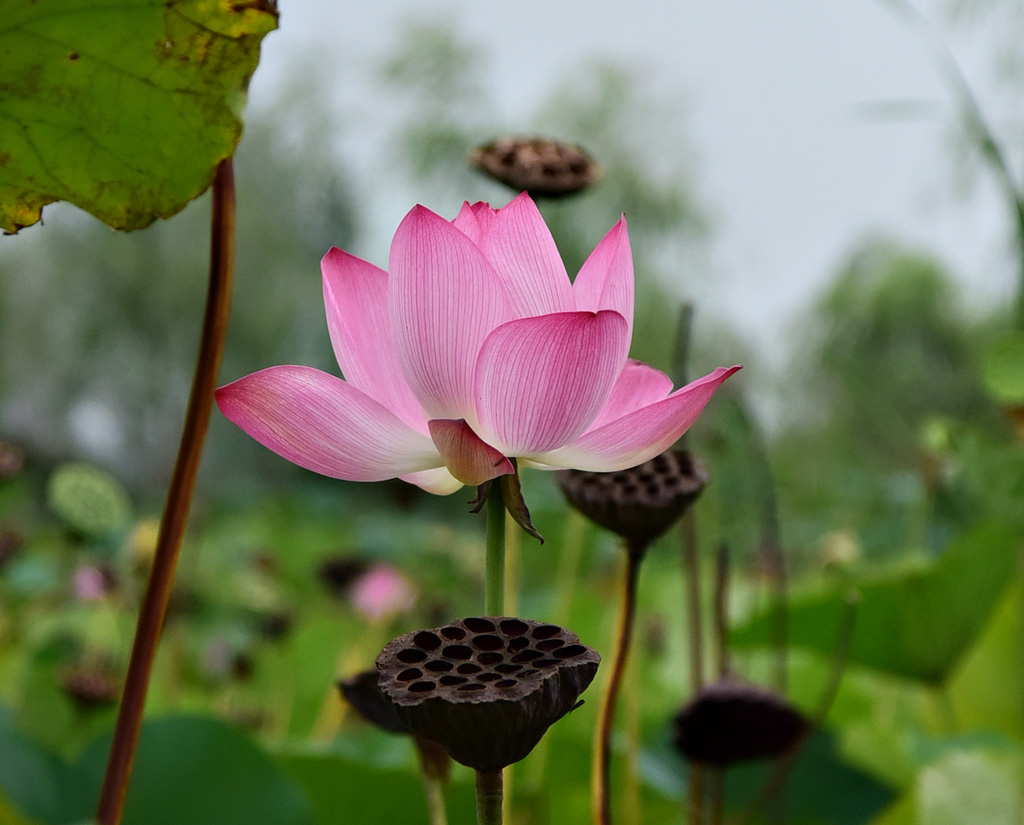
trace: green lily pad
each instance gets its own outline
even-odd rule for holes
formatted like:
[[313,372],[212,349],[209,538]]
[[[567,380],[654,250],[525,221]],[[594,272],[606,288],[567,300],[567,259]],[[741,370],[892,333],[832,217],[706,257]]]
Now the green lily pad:
[[1020,777],[1024,764],[1024,755],[1019,750],[1001,749],[995,750],[955,751],[925,769],[919,774],[913,787],[886,813],[874,821],[874,825],[974,825],[979,822],[988,825],[1019,825],[1021,812]]
[[[216,719],[196,716],[172,716],[144,722],[123,817],[123,825],[250,825],[264,822],[279,825],[315,825],[315,819],[304,794],[269,755],[238,730]],[[88,821],[95,805],[110,747],[110,735],[96,740],[72,763],[67,763],[14,730],[9,715],[0,706],[0,790],[20,814],[41,825],[61,825]]]
[[[1013,577],[1019,555],[1020,537],[1000,525],[979,527],[955,540],[937,561],[926,566],[852,584],[860,596],[849,653],[849,662],[939,685],[978,636]],[[830,656],[839,639],[850,584],[792,599],[788,612],[789,643]],[[772,615],[769,611],[760,613],[730,633],[730,643],[739,646],[770,645],[772,638]]]
[[128,0],[114,4],[88,0],[51,0],[29,3],[18,0],[0,0],[0,228],[9,233],[39,221],[43,205],[62,199],[78,205],[116,229],[136,229],[176,213],[210,185],[217,163],[232,154],[241,134],[245,90],[258,61],[261,39],[276,26],[277,15],[272,0]]
[[985,349],[983,364],[983,375],[986,388],[997,401],[1008,404],[1024,404],[1024,333],[1012,332],[998,339]]

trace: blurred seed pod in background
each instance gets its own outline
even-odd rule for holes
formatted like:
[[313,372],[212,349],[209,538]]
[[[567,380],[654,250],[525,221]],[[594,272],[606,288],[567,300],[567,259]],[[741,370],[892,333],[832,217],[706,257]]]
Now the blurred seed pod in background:
[[111,668],[103,665],[82,665],[63,668],[58,674],[58,679],[61,689],[75,704],[83,712],[89,712],[112,706],[117,702],[120,692],[120,681]]
[[359,715],[364,720],[388,732],[398,734],[409,734],[410,730],[397,713],[392,703],[384,697],[379,688],[379,672],[374,668],[356,674],[337,683],[342,695]]
[[[375,668],[356,674],[337,683],[341,693],[362,719],[388,732],[401,735],[412,735],[412,731],[398,715],[393,704],[379,690],[379,671]],[[427,775],[444,783],[448,782],[450,775],[450,758],[441,746],[430,740],[413,735],[420,756],[421,766]]]
[[675,717],[674,743],[677,749],[690,761],[724,767],[741,762],[779,757],[790,751],[811,729],[810,721],[783,699],[762,688],[742,683],[728,675],[704,687]]
[[336,556],[324,560],[317,568],[317,577],[333,596],[337,598],[344,598],[348,593],[351,584],[369,568],[370,564],[368,560],[353,556]]
[[6,481],[15,477],[20,473],[24,465],[24,455],[21,449],[8,442],[0,441],[0,482]]
[[475,149],[469,156],[469,163],[517,192],[526,191],[532,198],[545,197],[564,197],[583,191],[599,180],[601,173],[599,168],[586,152],[572,144],[540,137],[514,138],[509,137],[497,140]]
[[564,470],[557,473],[558,482],[568,502],[592,521],[626,539],[631,548],[644,548],[674,524],[697,498],[707,484],[708,474],[704,462],[685,451],[669,450],[644,463],[630,469],[609,473],[599,473],[577,470]]
[[24,539],[20,534],[12,530],[6,529],[0,529],[0,570],[2,570],[6,563],[15,556],[24,544]]

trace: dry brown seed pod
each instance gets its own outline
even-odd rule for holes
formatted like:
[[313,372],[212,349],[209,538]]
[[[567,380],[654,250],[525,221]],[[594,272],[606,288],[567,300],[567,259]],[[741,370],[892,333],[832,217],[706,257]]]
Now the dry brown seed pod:
[[117,703],[120,691],[120,683],[109,668],[98,666],[76,666],[64,668],[59,674],[58,678],[62,691],[73,700],[82,711],[96,710]]
[[597,524],[627,539],[632,548],[643,548],[669,528],[699,496],[708,480],[707,469],[701,460],[684,451],[669,450],[638,466],[617,472],[600,473],[577,470],[564,470],[557,473],[559,485],[570,504]]
[[21,535],[12,530],[4,529],[0,529],[0,568],[2,568],[9,560],[15,556],[24,544],[24,540]]
[[726,766],[739,762],[773,758],[785,754],[810,731],[810,722],[783,699],[764,689],[741,683],[730,677],[724,677],[702,689],[696,696],[676,717],[674,739],[677,749],[690,761],[721,766]]
[[13,478],[21,472],[24,464],[24,455],[23,451],[14,445],[6,442],[0,441],[0,481],[2,481]]
[[475,149],[469,157],[469,162],[493,178],[517,191],[525,191],[532,197],[563,197],[585,190],[600,178],[600,168],[580,147],[568,143],[540,137],[509,138],[497,140]]
[[469,617],[441,627],[410,632],[389,643],[377,659],[380,691],[390,700],[399,718],[417,735],[439,742],[455,761],[480,771],[496,771],[525,757],[540,740],[549,726],[574,708],[579,697],[595,676],[601,656],[594,650],[581,644],[575,634],[559,626],[513,617]]
[[360,672],[349,678],[338,682],[338,686],[343,696],[363,719],[391,733],[408,734],[410,730],[398,716],[393,706],[381,693],[378,686],[379,674],[376,668]]

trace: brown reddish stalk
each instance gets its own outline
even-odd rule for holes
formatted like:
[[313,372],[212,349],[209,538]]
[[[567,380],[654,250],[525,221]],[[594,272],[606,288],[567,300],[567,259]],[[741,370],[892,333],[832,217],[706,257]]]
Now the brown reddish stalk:
[[197,364],[183,430],[159,532],[154,560],[142,602],[110,754],[97,808],[97,825],[116,825],[120,823],[141,725],[150,676],[166,613],[211,411],[228,322],[234,255],[235,216],[235,194],[232,161],[230,157],[219,164],[213,184],[210,277]]
[[620,609],[618,634],[613,655],[612,669],[606,690],[602,698],[595,738],[594,760],[592,774],[592,802],[595,825],[611,825],[609,784],[611,732],[618,696],[628,659],[636,608],[636,594],[639,570],[647,545],[638,546],[632,542],[628,542],[626,567]]

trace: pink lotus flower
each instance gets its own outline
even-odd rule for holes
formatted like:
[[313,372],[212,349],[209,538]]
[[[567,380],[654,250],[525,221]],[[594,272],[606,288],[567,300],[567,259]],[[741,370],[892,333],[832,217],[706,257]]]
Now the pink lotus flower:
[[600,242],[571,283],[549,231],[532,200],[525,193],[497,211],[485,203],[465,204],[451,223],[419,205],[404,218],[391,242],[390,273],[334,247],[322,260],[326,315],[334,350],[345,380],[305,366],[273,366],[219,388],[216,400],[225,415],[255,439],[292,462],[323,475],[357,481],[375,481],[398,477],[439,495],[516,471],[510,459],[544,469],[572,468],[602,472],[634,467],[666,449],[692,424],[720,384],[740,367],[720,368],[677,391],[665,374],[628,357],[633,319],[633,265],[624,217]]
[[414,606],[416,599],[416,590],[398,570],[388,564],[379,564],[372,567],[357,579],[352,585],[351,596],[354,605],[370,622],[380,622],[389,619],[398,614],[409,610]]

